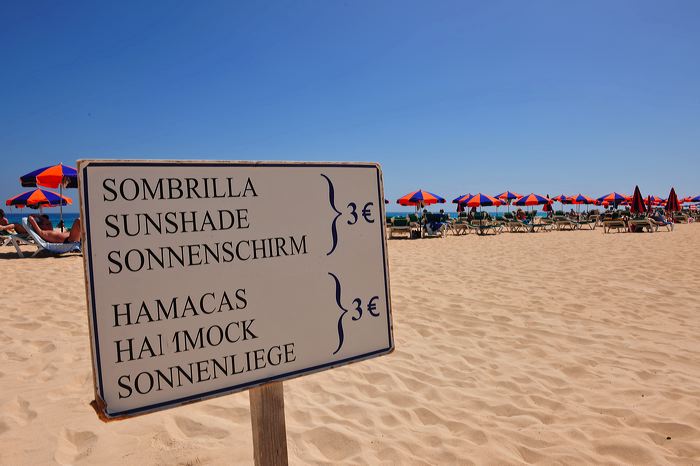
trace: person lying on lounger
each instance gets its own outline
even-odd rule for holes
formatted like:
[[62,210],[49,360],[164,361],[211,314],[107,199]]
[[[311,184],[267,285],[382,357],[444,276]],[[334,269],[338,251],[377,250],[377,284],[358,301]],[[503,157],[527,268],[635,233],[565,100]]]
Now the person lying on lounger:
[[[53,230],[53,226],[47,214],[42,214],[41,215],[35,214],[31,214],[28,218],[35,218],[41,230]],[[13,231],[18,234],[27,234],[27,232],[22,224],[17,223],[17,224],[0,225],[0,231]]]
[[42,229],[34,217],[29,217],[28,221],[30,225],[38,235],[46,241],[52,243],[68,243],[80,241],[81,231],[81,226],[79,218],[75,220],[70,230],[66,232]]
[[9,224],[9,222],[5,215],[5,213],[3,209],[0,209],[0,226],[5,226]]

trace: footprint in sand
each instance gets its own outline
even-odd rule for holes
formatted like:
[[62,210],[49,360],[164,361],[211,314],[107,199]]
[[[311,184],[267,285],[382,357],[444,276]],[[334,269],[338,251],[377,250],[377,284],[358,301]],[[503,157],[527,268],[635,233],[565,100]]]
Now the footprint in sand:
[[360,445],[357,441],[346,436],[340,432],[326,427],[318,427],[306,432],[303,438],[307,440],[312,444],[323,454],[325,458],[332,462],[346,459],[360,451]]
[[245,422],[249,420],[250,415],[250,411],[248,408],[236,407],[227,407],[215,405],[204,405],[201,409],[204,413],[232,422]]
[[91,431],[81,431],[64,428],[59,436],[55,453],[54,458],[56,462],[62,465],[69,465],[89,456],[92,452],[98,438],[96,434]]
[[11,324],[13,327],[18,328],[24,330],[35,330],[41,327],[41,324],[36,322],[29,322],[25,323],[15,323]]
[[2,412],[17,423],[21,425],[26,425],[32,421],[33,419],[37,417],[37,412],[32,409],[30,402],[20,397],[16,397],[16,398],[4,406]]
[[0,435],[9,430],[10,430],[10,428],[5,421],[1,420],[0,421]]
[[22,362],[26,361],[28,358],[19,354],[15,352],[10,351],[5,353],[5,357],[6,356],[8,360]]
[[39,381],[45,382],[53,379],[55,375],[58,371],[58,369],[53,363],[49,363],[41,369],[37,377]]
[[176,416],[174,420],[179,430],[188,438],[207,438],[222,439],[230,435],[229,431],[217,427],[209,426],[203,424],[188,418],[180,416]]
[[31,345],[36,348],[39,352],[44,353],[48,353],[52,352],[56,350],[56,348],[55,344],[49,341],[33,341],[35,342],[31,342]]

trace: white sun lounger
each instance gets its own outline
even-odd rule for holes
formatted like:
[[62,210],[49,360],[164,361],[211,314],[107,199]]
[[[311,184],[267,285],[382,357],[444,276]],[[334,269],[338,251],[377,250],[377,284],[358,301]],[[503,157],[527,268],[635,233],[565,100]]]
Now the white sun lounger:
[[24,257],[22,252],[20,248],[21,245],[32,245],[34,244],[30,237],[26,235],[20,234],[13,234],[5,232],[7,233],[0,236],[1,246],[8,246],[13,245],[19,257]]
[[[80,252],[80,242],[62,243],[49,243],[36,233],[28,222],[28,217],[23,217],[22,222],[23,226],[34,241],[36,243],[37,249],[32,255],[32,257],[38,254],[41,250],[45,250],[53,254],[62,254],[75,251]],[[18,249],[18,253],[22,258],[23,256]]]

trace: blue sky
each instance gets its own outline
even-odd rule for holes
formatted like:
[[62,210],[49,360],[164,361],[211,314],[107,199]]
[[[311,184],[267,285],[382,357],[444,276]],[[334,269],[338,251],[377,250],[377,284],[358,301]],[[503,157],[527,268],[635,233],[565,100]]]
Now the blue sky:
[[3,200],[21,191],[17,177],[36,168],[61,161],[73,165],[78,158],[194,158],[209,159],[378,161],[383,165],[386,195],[391,200],[420,187],[450,199],[466,192],[496,193],[506,190],[554,195],[580,193],[596,197],[614,190],[629,193],[639,184],[643,194],[666,195],[672,185],[683,195],[700,192],[700,1],[541,1],[427,2],[327,1],[261,2],[63,2],[5,2],[0,17],[0,194]]

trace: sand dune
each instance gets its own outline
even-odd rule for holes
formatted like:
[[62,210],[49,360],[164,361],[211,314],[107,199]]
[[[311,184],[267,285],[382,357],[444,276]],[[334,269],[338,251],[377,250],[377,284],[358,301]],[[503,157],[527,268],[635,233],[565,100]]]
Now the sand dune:
[[[679,225],[674,233],[604,235],[599,231],[506,234],[485,238],[473,236],[414,241],[396,240],[389,244],[396,350],[392,355],[284,383],[289,449],[291,463],[372,464],[700,464],[700,294],[696,272],[700,269],[700,225]],[[80,256],[15,260],[12,248],[0,248],[2,275],[0,283],[0,464],[109,464],[132,465],[171,464],[252,464],[252,443],[246,392],[120,422],[101,423],[91,408],[92,380]]]

